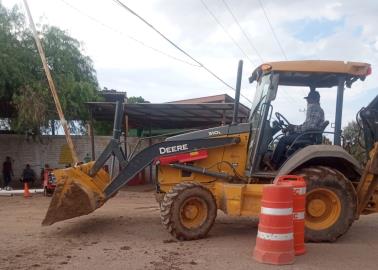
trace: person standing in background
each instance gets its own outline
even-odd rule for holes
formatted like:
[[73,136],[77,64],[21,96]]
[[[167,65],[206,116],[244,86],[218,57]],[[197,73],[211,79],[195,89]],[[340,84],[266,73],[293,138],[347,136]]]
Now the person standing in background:
[[2,170],[4,182],[4,189],[8,189],[9,187],[9,185],[12,179],[12,176],[14,176],[12,166],[12,162],[10,157],[8,156],[7,155],[6,159],[3,164],[3,170]]
[[23,183],[28,183],[30,186],[30,182],[33,186],[36,176],[36,175],[34,171],[30,166],[28,163],[23,171],[22,175],[22,179]]

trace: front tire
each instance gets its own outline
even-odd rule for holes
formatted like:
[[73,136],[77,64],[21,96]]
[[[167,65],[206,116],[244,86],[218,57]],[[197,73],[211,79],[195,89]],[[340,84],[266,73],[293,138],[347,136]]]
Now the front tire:
[[161,217],[162,223],[170,233],[173,236],[179,240],[194,240],[202,238],[206,236],[213,225],[217,214],[217,206],[213,194],[205,187],[197,183],[189,182],[184,182],[175,186],[167,193],[165,195],[161,204]]
[[307,183],[306,206],[305,231],[305,240],[311,242],[332,242],[346,233],[352,224],[355,218],[356,204],[356,194],[352,184],[342,173],[335,169],[323,166],[315,166],[313,167],[305,168],[294,174],[304,177]]

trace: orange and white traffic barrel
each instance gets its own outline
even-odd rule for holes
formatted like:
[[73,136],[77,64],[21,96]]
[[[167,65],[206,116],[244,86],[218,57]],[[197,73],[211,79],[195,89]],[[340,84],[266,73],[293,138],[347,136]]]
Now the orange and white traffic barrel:
[[261,203],[261,210],[255,249],[253,252],[253,258],[257,261],[263,263],[280,265],[287,264],[292,264],[294,260],[293,223],[293,190],[291,185],[285,185],[264,185]]
[[304,242],[305,232],[305,211],[306,201],[305,203],[306,195],[306,183],[303,177],[295,175],[283,175],[285,176],[280,176],[276,182],[278,185],[283,184],[288,184],[292,185],[293,189],[293,217],[294,239],[295,255],[303,255],[306,251]]

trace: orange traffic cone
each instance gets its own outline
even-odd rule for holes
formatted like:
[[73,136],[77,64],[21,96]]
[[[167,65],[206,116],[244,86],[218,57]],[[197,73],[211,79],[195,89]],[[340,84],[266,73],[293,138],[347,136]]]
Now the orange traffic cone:
[[26,181],[24,184],[24,198],[28,198],[31,197],[29,190],[28,184]]

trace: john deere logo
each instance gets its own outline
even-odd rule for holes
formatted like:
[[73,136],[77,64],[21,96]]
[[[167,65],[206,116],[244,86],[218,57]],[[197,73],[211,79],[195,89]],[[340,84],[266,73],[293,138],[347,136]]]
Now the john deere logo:
[[181,151],[188,150],[188,145],[186,144],[182,144],[184,145],[179,145],[168,147],[160,147],[159,150],[160,154],[167,154]]

